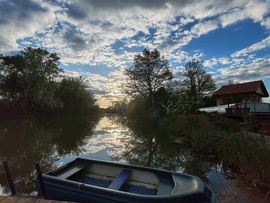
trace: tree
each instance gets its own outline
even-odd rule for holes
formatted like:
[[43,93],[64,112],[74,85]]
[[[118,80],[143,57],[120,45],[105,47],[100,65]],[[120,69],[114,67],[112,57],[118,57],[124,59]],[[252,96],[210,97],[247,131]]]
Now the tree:
[[126,101],[124,100],[120,100],[122,101],[113,101],[111,106],[110,106],[107,108],[106,108],[105,112],[108,113],[123,114],[126,112],[127,106]]
[[160,57],[160,53],[156,48],[152,51],[145,49],[142,54],[135,55],[134,59],[133,64],[130,68],[126,69],[126,75],[128,79],[126,85],[125,92],[134,98],[139,99],[140,102],[149,106],[153,106],[155,101],[155,93],[159,88],[168,86],[169,82],[172,78],[172,74],[168,62],[164,56]]
[[230,85],[239,84],[239,82],[235,82],[235,81],[230,79],[229,81],[228,79],[228,83],[227,81],[226,85]]
[[203,63],[197,59],[193,59],[193,60],[187,62],[186,66],[185,64],[184,75],[183,73],[184,78],[182,84],[182,88],[181,93],[184,98],[184,100],[188,102],[190,110],[195,110],[200,107],[204,105],[204,101],[205,97],[210,95],[216,88],[216,86],[213,80],[211,75],[207,73],[206,72],[203,68]]
[[152,51],[145,49],[142,53],[142,55],[140,54],[135,55],[133,62],[133,66],[127,69],[126,70],[127,81],[126,83],[125,92],[136,100],[137,108],[140,101],[140,109],[146,112],[148,119],[156,119],[160,113],[160,111],[156,92],[162,87],[166,88],[169,87],[170,82],[172,78],[172,73],[169,65],[167,61],[164,56],[160,56],[160,52],[156,49]]
[[11,56],[1,57],[1,67],[0,74],[1,72],[0,93],[0,97],[11,105],[14,106],[18,106],[22,108],[26,108],[32,111],[50,111],[56,108],[60,108],[62,104],[54,95],[56,86],[56,78],[58,78],[60,73],[63,69],[58,68],[59,62],[59,57],[54,53],[49,53],[48,51],[38,48],[34,48],[28,47],[15,56]]
[[150,117],[148,115],[147,109],[145,104],[142,104],[140,101],[144,98],[139,98],[142,96],[136,96],[138,97],[132,100],[127,103],[127,107],[126,110],[125,115],[129,117],[140,118],[146,118]]
[[21,82],[22,84],[21,77],[19,73],[20,72],[22,72],[22,66],[24,66],[24,61],[22,56],[16,55],[18,56],[8,57],[3,57],[1,58],[0,71],[0,94],[2,98],[1,99],[6,102],[15,103],[18,99],[20,95],[19,93],[23,90],[22,89]]
[[58,95],[58,99],[63,103],[63,107],[62,111],[66,113],[87,114],[92,112],[96,112],[98,111],[98,107],[96,104],[96,99],[95,99],[93,94],[89,91],[87,89],[86,85],[85,85],[82,77],[78,77],[80,78],[64,78],[59,84],[56,93]]

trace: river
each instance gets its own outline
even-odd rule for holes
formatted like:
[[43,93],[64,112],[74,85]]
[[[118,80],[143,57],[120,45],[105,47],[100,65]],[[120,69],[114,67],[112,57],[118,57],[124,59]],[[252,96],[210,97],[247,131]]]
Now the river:
[[[133,121],[121,116],[107,116],[99,118],[79,117],[59,117],[39,119],[14,119],[0,123],[0,160],[6,160],[9,165],[15,185],[16,192],[26,194],[36,194],[34,186],[32,181],[36,175],[34,167],[35,162],[39,162],[43,172],[47,172],[68,162],[74,159],[78,156],[88,158],[127,163],[181,172],[199,176],[204,182],[210,186],[217,196],[217,202],[266,202],[263,198],[263,194],[241,183],[235,179],[231,179],[230,169],[222,167],[222,161],[213,156],[205,155],[197,152],[192,149],[188,141],[184,140],[174,140],[165,132],[148,122]],[[10,194],[9,188],[3,168],[4,167],[0,167],[0,195],[6,195]]]

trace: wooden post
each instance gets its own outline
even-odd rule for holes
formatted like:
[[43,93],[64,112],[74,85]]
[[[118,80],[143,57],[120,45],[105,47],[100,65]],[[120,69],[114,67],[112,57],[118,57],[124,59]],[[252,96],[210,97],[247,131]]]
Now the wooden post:
[[12,195],[15,195],[16,193],[16,192],[12,178],[11,174],[7,161],[2,161],[5,171],[7,177],[11,192],[12,192]]
[[46,192],[43,179],[39,163],[37,162],[36,161],[35,165],[37,173],[38,178],[39,180],[41,191],[41,195],[44,195],[46,198]]

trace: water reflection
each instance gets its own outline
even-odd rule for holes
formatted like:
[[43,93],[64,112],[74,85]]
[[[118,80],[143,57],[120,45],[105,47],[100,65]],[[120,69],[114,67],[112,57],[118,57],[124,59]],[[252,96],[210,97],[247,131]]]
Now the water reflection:
[[129,141],[124,143],[124,151],[119,152],[117,156],[114,157],[114,160],[119,161],[119,159],[124,159],[132,164],[164,169],[174,171],[182,172],[198,176],[205,182],[209,182],[207,177],[210,170],[217,165],[218,161],[215,157],[211,157],[206,154],[198,153],[195,151],[193,151],[188,141],[183,141],[180,143],[175,143],[173,137],[165,131],[150,123],[146,123],[128,122],[127,125],[131,132],[131,135]]
[[[77,156],[91,158],[121,162],[127,162],[132,164],[165,169],[193,174],[198,176],[206,182],[208,181],[207,175],[210,170],[218,161],[213,158],[200,154],[193,151],[188,142],[175,143],[173,138],[165,131],[150,123],[142,122],[130,122],[126,118],[117,116],[105,116],[100,119],[96,118],[78,117],[55,118],[48,120],[35,120],[31,119],[23,120],[15,120],[0,123],[0,159],[8,161],[15,184],[16,190],[21,193],[31,193],[34,189],[32,180],[35,176],[34,168],[33,166],[36,161],[40,162],[43,172],[47,172],[53,168],[72,160]],[[3,172],[3,168],[0,166],[0,183],[3,187],[4,193],[7,185],[6,178]]]
[[[0,123],[0,160],[7,160],[15,183],[16,190],[21,193],[31,193],[33,190],[33,185],[32,180],[35,176],[33,164],[38,161],[45,172],[52,169],[51,164],[64,155],[71,154],[77,155],[80,154],[80,146],[84,144],[83,140],[85,136],[90,136],[98,120],[97,118],[72,118],[66,117],[64,118],[56,118],[48,120],[38,120],[34,119],[20,120],[12,120]],[[6,191],[7,182],[4,174],[3,167],[0,167],[0,184],[4,186],[4,190]]]

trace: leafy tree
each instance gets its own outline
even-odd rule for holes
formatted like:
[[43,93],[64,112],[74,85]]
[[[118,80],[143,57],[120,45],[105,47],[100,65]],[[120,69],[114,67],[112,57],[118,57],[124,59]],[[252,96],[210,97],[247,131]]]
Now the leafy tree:
[[98,107],[96,104],[96,100],[91,92],[87,90],[87,88],[83,81],[83,80],[82,76],[78,78],[65,78],[60,82],[56,92],[58,96],[58,98],[63,104],[63,109],[62,111],[70,113],[83,114],[85,114],[98,111]]
[[142,53],[135,55],[134,59],[133,64],[130,68],[126,69],[127,82],[126,83],[125,92],[136,100],[136,106],[141,105],[140,108],[147,112],[148,119],[153,119],[157,118],[160,113],[160,111],[156,92],[162,87],[167,88],[172,80],[172,73],[169,65],[167,61],[164,56],[160,56],[160,52],[156,49],[152,51],[145,49]]
[[138,99],[142,104],[148,104],[151,108],[155,101],[155,94],[159,88],[168,86],[169,83],[172,78],[172,74],[168,62],[164,56],[160,56],[160,52],[156,49],[152,51],[145,49],[142,54],[135,55],[134,59],[133,64],[130,68],[126,69],[126,75],[128,79],[125,90],[126,93],[134,98]]
[[183,77],[184,76],[182,83],[181,95],[183,100],[188,101],[186,102],[190,105],[186,107],[190,110],[195,110],[200,107],[204,105],[204,101],[206,96],[210,95],[216,88],[216,86],[214,80],[213,80],[211,75],[206,72],[203,68],[203,63],[196,59],[194,59],[186,63],[184,71]]
[[157,103],[159,110],[159,116],[170,115],[175,113],[179,110],[177,108],[179,100],[177,96],[174,91],[173,92],[171,88],[166,89],[163,87],[161,87],[155,94],[156,99],[157,97],[158,103]]
[[17,56],[9,57],[2,57],[1,63],[0,66],[0,93],[3,101],[14,103],[19,100],[20,92],[22,92],[22,88],[21,83],[22,83],[21,79],[20,72],[22,72],[22,68],[24,63],[23,57],[18,55]]
[[55,93],[56,84],[55,80],[58,78],[60,73],[63,69],[58,68],[59,62],[59,57],[54,53],[49,53],[48,51],[38,48],[34,48],[28,47],[15,56],[11,56],[1,57],[1,62],[0,71],[1,75],[0,90],[0,97],[8,103],[13,106],[18,106],[22,108],[26,108],[32,111],[50,111],[57,108],[61,108],[61,102],[55,98],[54,91]]
[[136,96],[138,97],[130,101],[127,105],[125,116],[126,114],[128,117],[141,118],[147,118],[148,116],[147,114],[148,108],[149,107],[145,104],[139,101],[143,99],[139,97],[141,96]]
[[216,106],[216,99],[214,95],[208,95],[210,96],[205,96],[203,99],[204,107],[207,107]]

